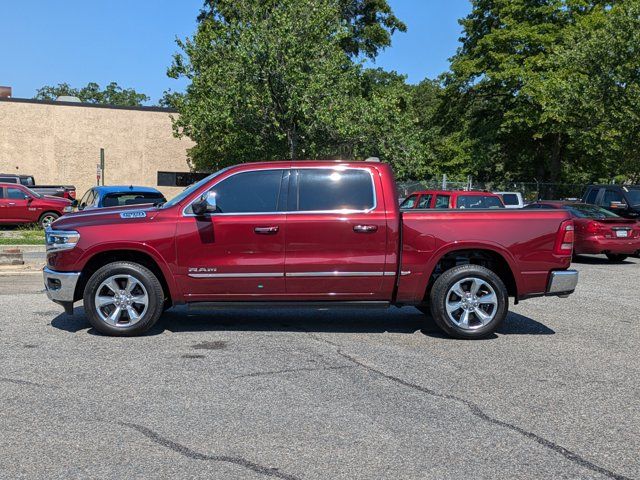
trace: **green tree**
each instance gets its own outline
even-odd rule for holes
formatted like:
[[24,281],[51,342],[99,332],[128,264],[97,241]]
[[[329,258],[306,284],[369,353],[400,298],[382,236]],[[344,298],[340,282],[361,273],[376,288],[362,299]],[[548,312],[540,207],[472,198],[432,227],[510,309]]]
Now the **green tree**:
[[[406,32],[406,25],[398,18],[394,14],[387,0],[336,0],[336,6],[341,19],[346,23],[346,29],[341,40],[342,47],[349,55],[357,57],[363,55],[373,59],[377,56],[380,50],[391,45],[391,37],[395,31]],[[228,21],[241,20],[239,16],[243,15],[243,9],[226,0],[205,0],[204,5],[198,17],[199,22],[207,21],[212,19],[223,18]],[[271,0],[264,2],[267,9],[280,8],[277,2]]]
[[615,4],[608,8],[593,9],[578,20],[570,32],[564,46],[558,52],[556,58],[558,74],[553,81],[545,84],[542,93],[549,100],[545,107],[548,115],[565,119],[574,156],[584,160],[572,164],[574,176],[584,181],[606,180],[615,179],[636,182],[640,180],[640,0],[627,0]]
[[172,78],[185,77],[191,81],[184,94],[168,94],[163,101],[179,109],[180,115],[174,123],[177,134],[190,136],[198,144],[189,152],[195,168],[206,169],[246,161],[292,158],[313,158],[369,156],[363,152],[368,144],[362,127],[366,124],[370,132],[384,115],[384,109],[398,100],[374,92],[367,96],[363,94],[367,87],[361,66],[344,47],[344,41],[352,37],[352,29],[343,19],[342,3],[337,0],[318,0],[312,4],[299,0],[272,0],[261,2],[246,0],[218,0],[207,4],[194,37],[177,42],[183,52],[176,55],[168,73]]
[[103,91],[96,82],[91,82],[81,88],[74,88],[66,83],[62,83],[55,86],[45,86],[37,90],[35,98],[41,100],[54,100],[61,96],[74,96],[79,98],[82,102],[98,104],[104,104],[120,106],[140,106],[151,99],[148,96],[137,92],[133,89],[125,89],[121,87],[115,82],[109,83]]
[[595,11],[608,9],[611,2],[580,0],[474,0],[471,14],[461,21],[464,31],[462,46],[452,60],[451,72],[445,76],[446,93],[441,118],[448,134],[466,139],[465,150],[462,155],[473,160],[476,170],[483,175],[560,181],[574,162],[582,160],[573,149],[571,131],[564,111],[548,108],[553,101],[548,87],[557,82],[563,71],[556,56],[566,43],[576,23],[583,17]]

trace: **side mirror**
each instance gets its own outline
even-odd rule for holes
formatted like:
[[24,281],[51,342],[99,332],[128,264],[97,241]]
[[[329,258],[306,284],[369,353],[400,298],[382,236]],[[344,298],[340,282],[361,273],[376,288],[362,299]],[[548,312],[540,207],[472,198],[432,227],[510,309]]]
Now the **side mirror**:
[[207,213],[214,213],[217,211],[216,192],[209,191],[206,193],[195,202],[192,205],[192,210],[195,215],[203,215]]
[[72,202],[71,206],[75,208],[79,207],[78,206],[78,200],[74,199]]

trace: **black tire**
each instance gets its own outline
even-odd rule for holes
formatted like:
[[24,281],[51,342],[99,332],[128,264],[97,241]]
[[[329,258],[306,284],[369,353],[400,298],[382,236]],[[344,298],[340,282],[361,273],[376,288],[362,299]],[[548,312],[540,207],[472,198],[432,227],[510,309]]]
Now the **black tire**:
[[38,225],[42,228],[44,229],[49,225],[59,218],[60,215],[55,212],[44,212],[40,217],[38,221]]
[[[86,284],[83,295],[85,312],[92,326],[101,333],[113,336],[133,336],[142,334],[150,329],[157,321],[163,312],[164,304],[164,293],[161,283],[152,271],[137,263],[121,261],[108,264],[102,267],[93,274]],[[104,287],[97,291],[103,283],[111,277],[121,275],[131,276],[145,288],[138,291],[146,294],[148,301],[146,308],[142,309],[139,304],[134,307],[142,311],[139,319],[134,323],[129,319],[130,324],[124,323],[113,325],[104,320],[98,312],[95,301],[96,294],[101,292],[108,294],[109,290]],[[125,320],[129,318],[129,314],[123,314]],[[122,287],[122,279],[118,279],[120,284]],[[104,316],[104,310],[100,310]]]
[[[485,337],[493,333],[504,320],[508,312],[508,292],[502,280],[492,271],[487,268],[476,265],[461,265],[446,271],[435,281],[429,296],[431,313],[436,324],[447,334],[452,337],[462,339],[477,339]],[[490,313],[494,317],[484,325],[474,313],[469,314],[469,328],[463,328],[450,318],[446,308],[449,294],[455,299],[456,295],[450,292],[456,283],[467,278],[479,279],[489,285],[494,291],[496,304],[485,308],[490,308]],[[456,310],[462,314],[464,310]]]
[[607,257],[610,262],[619,263],[624,261],[628,256],[629,255],[619,254],[606,254]]

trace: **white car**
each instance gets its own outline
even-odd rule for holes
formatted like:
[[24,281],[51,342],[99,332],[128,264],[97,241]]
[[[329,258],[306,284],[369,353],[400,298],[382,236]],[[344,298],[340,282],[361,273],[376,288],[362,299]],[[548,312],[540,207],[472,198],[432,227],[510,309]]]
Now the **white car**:
[[495,194],[500,195],[503,201],[505,208],[509,208],[513,209],[518,208],[523,208],[524,206],[523,195],[519,192],[492,192]]

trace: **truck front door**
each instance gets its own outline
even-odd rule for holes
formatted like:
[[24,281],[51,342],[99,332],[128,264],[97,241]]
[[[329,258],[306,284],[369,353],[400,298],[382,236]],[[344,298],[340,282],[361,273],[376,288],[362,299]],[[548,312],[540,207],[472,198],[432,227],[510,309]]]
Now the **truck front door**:
[[284,265],[285,251],[286,192],[289,178],[289,169],[263,169],[225,174],[211,189],[216,195],[218,212],[196,217],[190,206],[186,206],[177,224],[176,238],[177,260],[177,274],[187,301],[246,300],[274,299],[285,293]]
[[5,197],[2,201],[5,206],[2,211],[3,215],[7,219],[8,223],[20,223],[33,222],[37,221],[37,213],[34,208],[30,207],[30,203],[32,199],[27,193],[20,188],[16,187],[5,187]]
[[289,190],[286,241],[286,293],[290,300],[388,300],[395,277],[395,266],[386,266],[387,224],[379,178],[364,168],[347,168],[339,167],[301,168],[293,170]]

